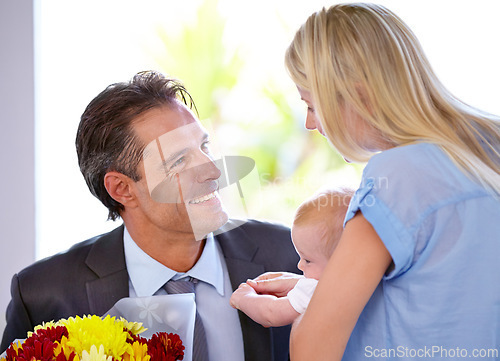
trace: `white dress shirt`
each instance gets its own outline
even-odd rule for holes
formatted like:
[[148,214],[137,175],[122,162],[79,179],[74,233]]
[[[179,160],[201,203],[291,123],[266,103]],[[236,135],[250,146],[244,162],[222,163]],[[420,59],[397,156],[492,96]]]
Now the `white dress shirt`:
[[129,276],[129,297],[143,297],[166,294],[163,288],[164,284],[171,279],[178,279],[189,276],[198,279],[195,290],[195,297],[197,310],[203,322],[206,333],[210,360],[221,360],[244,361],[244,350],[242,332],[237,311],[230,306],[229,301],[232,291],[226,264],[220,247],[211,233],[207,238],[201,257],[191,270],[185,273],[178,273],[155,260],[142,250],[133,240],[125,227],[124,232],[124,248],[126,264]]

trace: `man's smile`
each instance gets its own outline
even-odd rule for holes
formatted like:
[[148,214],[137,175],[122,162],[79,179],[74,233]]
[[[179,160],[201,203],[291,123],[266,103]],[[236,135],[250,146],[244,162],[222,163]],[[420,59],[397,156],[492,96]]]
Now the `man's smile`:
[[193,199],[188,202],[190,204],[199,204],[210,200],[216,198],[218,194],[217,190],[213,191],[213,192],[203,196]]

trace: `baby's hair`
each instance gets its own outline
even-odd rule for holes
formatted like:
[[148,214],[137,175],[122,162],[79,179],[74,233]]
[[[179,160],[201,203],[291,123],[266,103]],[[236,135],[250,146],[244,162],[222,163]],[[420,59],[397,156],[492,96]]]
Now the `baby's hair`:
[[333,252],[339,240],[343,230],[343,222],[351,199],[354,194],[354,190],[347,188],[336,188],[334,189],[327,189],[317,193],[302,203],[298,208],[295,214],[293,225],[296,226],[311,225],[316,227],[321,232],[321,236],[325,243],[324,253],[329,257]]

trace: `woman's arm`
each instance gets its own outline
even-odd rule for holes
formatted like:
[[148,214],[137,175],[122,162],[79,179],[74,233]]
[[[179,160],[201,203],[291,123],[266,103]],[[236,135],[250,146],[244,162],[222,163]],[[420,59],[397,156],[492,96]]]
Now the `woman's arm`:
[[369,222],[358,212],[346,225],[338,245],[322,275],[308,308],[302,317],[296,320],[292,329],[290,350],[292,361],[303,361],[312,359],[325,360],[341,360],[351,333],[363,309],[392,261],[391,256]]

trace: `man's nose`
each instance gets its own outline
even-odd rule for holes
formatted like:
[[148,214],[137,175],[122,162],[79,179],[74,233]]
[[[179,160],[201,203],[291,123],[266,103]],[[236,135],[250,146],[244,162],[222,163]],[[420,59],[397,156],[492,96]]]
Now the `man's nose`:
[[221,175],[221,170],[217,167],[212,158],[207,155],[203,161],[200,165],[196,167],[197,173],[196,177],[199,182],[202,182],[219,179]]

